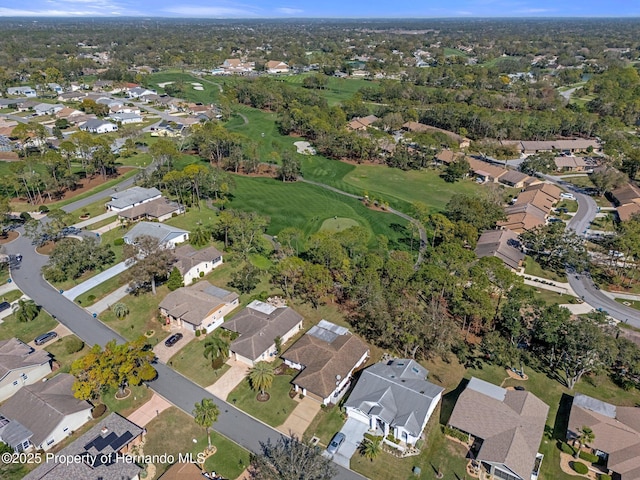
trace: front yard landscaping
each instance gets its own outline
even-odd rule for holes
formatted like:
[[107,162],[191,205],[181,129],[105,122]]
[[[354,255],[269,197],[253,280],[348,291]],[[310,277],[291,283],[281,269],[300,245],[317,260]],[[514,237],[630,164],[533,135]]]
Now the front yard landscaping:
[[116,389],[109,389],[101,395],[101,400],[107,407],[109,412],[116,412],[125,417],[126,417],[132,413],[151,399],[153,392],[146,386],[143,384],[139,386],[132,386],[126,387],[132,392],[127,398],[120,400],[115,399]]
[[48,313],[41,309],[37,317],[32,322],[19,322],[12,314],[3,319],[0,325],[0,340],[6,340],[15,337],[26,343],[33,341],[36,337],[53,329],[58,325],[58,322],[51,317]]
[[212,369],[211,360],[203,356],[204,346],[204,341],[197,338],[189,343],[170,359],[169,363],[174,369],[203,387],[208,387],[216,381],[231,367],[225,363],[219,369]]
[[314,436],[320,439],[320,444],[326,447],[329,443],[336,432],[340,431],[346,420],[346,418],[338,406],[334,405],[320,410],[305,432],[304,439],[309,440]]
[[85,344],[82,349],[76,352],[70,353],[69,349],[73,350],[76,345],[79,345],[80,339],[74,335],[69,335],[65,337],[60,338],[44,347],[53,357],[60,367],[61,368],[54,373],[69,373],[71,365],[74,361],[87,353],[89,349]]

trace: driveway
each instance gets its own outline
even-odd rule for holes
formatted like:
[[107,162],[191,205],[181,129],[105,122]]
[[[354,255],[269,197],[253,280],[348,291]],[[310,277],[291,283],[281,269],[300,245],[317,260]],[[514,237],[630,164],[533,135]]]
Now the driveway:
[[369,426],[352,418],[348,418],[346,422],[340,431],[344,434],[346,438],[343,444],[338,451],[333,457],[333,462],[345,468],[350,468],[350,459],[357,450],[359,445],[363,439],[365,433],[369,430]]
[[308,397],[304,397],[298,404],[281,426],[277,427],[278,430],[286,435],[290,436],[294,435],[302,439],[305,432],[321,408],[321,404],[318,402]]
[[170,347],[165,346],[165,342],[163,340],[155,346],[153,350],[160,362],[168,363],[171,357],[175,355],[190,342],[195,338],[195,332],[188,329],[172,328],[170,334],[179,333],[183,333],[183,338],[178,341],[177,343]]
[[36,350],[46,350],[48,346],[54,343],[59,339],[66,336],[73,334],[67,327],[59,323],[52,331],[56,332],[58,335],[58,337],[52,341],[48,342],[43,345],[36,345],[34,340],[27,344]]
[[160,396],[154,393],[149,401],[144,404],[126,418],[140,427],[145,426],[162,412],[171,406],[169,402]]
[[243,362],[231,359],[226,362],[231,368],[226,372],[213,384],[206,388],[207,391],[222,399],[226,399],[232,390],[236,388],[244,379],[247,375],[250,368],[249,366]]

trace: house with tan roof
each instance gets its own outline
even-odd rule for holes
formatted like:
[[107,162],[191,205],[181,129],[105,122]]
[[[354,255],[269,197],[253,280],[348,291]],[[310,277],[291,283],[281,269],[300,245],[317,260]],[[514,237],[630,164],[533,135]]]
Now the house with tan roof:
[[369,355],[369,348],[362,340],[351,334],[347,328],[341,327],[325,320],[321,320],[318,324],[314,326],[281,355],[286,365],[301,371],[292,381],[295,391],[303,394],[326,405],[331,403],[335,404],[340,400],[350,384],[353,372],[365,362]]
[[528,191],[535,190],[539,190],[556,201],[558,201],[562,192],[560,188],[550,183],[541,183],[529,186],[526,190]]
[[519,234],[525,231],[534,229],[539,226],[545,225],[546,221],[534,214],[525,212],[515,213],[507,215],[507,220],[497,222],[497,226],[500,228],[507,229]]
[[354,131],[362,131],[366,130],[374,123],[380,119],[376,115],[369,115],[365,117],[356,117],[347,123],[347,128]]
[[428,371],[412,359],[394,359],[384,362],[379,362],[364,370],[345,404],[345,410],[350,420],[366,424],[369,430],[377,432],[386,438],[389,434],[404,444],[413,445],[420,439],[425,427],[441,398],[444,388],[427,381]]
[[567,156],[562,157],[555,157],[554,162],[557,171],[562,172],[582,172],[586,170],[588,166],[586,161],[581,157]]
[[534,154],[546,152],[561,151],[572,153],[593,151],[598,153],[602,152],[602,145],[598,140],[592,139],[566,139],[562,140],[536,141],[520,141],[520,149],[523,154]]
[[499,177],[499,182],[505,185],[516,188],[523,188],[532,184],[541,183],[541,181],[535,178],[515,170],[510,170],[504,174]]
[[178,247],[174,250],[174,254],[176,261],[174,264],[178,269],[183,277],[183,281],[185,285],[189,285],[195,280],[209,273],[214,269],[223,264],[223,254],[216,247],[212,246],[197,250],[191,245],[187,244]]
[[91,419],[92,405],[86,401],[75,398],[72,387],[75,381],[74,377],[65,373],[61,373],[48,380],[25,386],[17,392],[0,407],[0,440],[12,447],[16,451],[23,451],[33,446],[37,450],[49,450],[66,438]]
[[160,312],[167,322],[177,327],[192,330],[205,329],[208,334],[224,323],[224,317],[239,305],[239,297],[237,293],[228,291],[213,285],[205,280],[190,286],[179,288],[167,295],[159,304]]
[[567,435],[568,441],[575,441],[580,435],[580,431],[585,426],[591,428],[594,434],[594,440],[588,444],[594,453],[605,461],[606,465],[613,477],[622,480],[640,480],[640,407],[623,407],[610,404],[583,394],[575,394],[570,413]]
[[285,73],[289,72],[290,68],[286,63],[281,61],[272,60],[265,63],[265,68],[268,73],[274,74],[281,73]]
[[617,205],[616,210],[620,221],[628,221],[635,215],[640,214],[640,189],[634,184],[628,183],[611,191],[611,195],[616,205]]
[[131,222],[142,220],[148,220],[162,222],[176,215],[184,213],[184,207],[177,203],[163,197],[159,197],[147,202],[140,203],[132,207],[122,210],[118,212],[118,217]]
[[449,149],[443,149],[436,155],[434,159],[436,163],[443,165],[448,165],[458,160],[464,156],[463,154],[453,151]]
[[533,473],[538,471],[543,455],[538,453],[549,409],[547,405],[530,392],[506,389],[472,377],[457,401],[449,420],[449,426],[467,434],[473,440],[472,453],[475,457],[476,466],[494,478],[506,480],[530,480]]
[[497,183],[501,177],[509,172],[508,170],[489,163],[471,157],[467,157],[467,160],[470,166],[470,169],[478,179],[482,181],[482,182]]
[[45,350],[36,350],[16,338],[0,341],[0,403],[10,397],[23,387],[39,381],[51,372],[51,357]]
[[239,312],[230,320],[224,323],[221,327],[240,335],[230,345],[231,357],[252,366],[259,361],[273,361],[277,355],[276,338],[283,345],[302,329],[303,317],[290,307],[279,307],[256,300],[254,300],[244,309]]
[[525,255],[522,251],[520,242],[517,233],[509,229],[505,230],[493,230],[483,232],[476,245],[475,254],[480,258],[491,256],[499,258],[508,267],[514,270],[519,270],[522,265]]
[[255,69],[255,62],[247,62],[237,58],[233,59],[225,59],[221,67],[224,71],[228,73],[244,73],[252,71]]

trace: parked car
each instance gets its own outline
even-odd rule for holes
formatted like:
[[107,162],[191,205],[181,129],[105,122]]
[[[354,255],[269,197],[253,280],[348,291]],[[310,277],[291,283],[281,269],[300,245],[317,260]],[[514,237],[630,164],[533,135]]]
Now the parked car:
[[183,338],[183,334],[181,333],[177,333],[172,335],[165,341],[165,346],[167,347],[171,347],[177,343],[177,342]]
[[4,301],[0,303],[0,312],[1,312],[10,308],[11,306],[9,302]]
[[35,339],[35,344],[38,345],[42,345],[53,339],[57,337],[59,335],[55,332],[51,331],[51,332],[46,333],[39,336]]
[[336,454],[339,449],[344,442],[346,438],[346,436],[341,432],[339,432],[335,434],[327,448],[327,452],[330,454]]

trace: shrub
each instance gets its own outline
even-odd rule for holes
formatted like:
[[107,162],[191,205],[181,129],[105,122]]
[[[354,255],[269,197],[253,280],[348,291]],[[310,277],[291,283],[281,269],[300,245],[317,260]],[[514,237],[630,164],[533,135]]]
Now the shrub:
[[90,295],[88,295],[87,300],[89,302],[93,302],[96,298],[96,296],[92,294]]
[[200,329],[196,329],[195,334],[196,337],[200,337],[201,336],[201,332]]
[[102,404],[97,404],[93,409],[91,413],[93,418],[96,419],[102,416],[106,411],[106,405]]
[[461,431],[447,426],[446,426],[444,427],[443,428],[443,433],[448,436],[455,438],[461,441],[466,443],[469,439],[468,435]]
[[199,271],[199,277],[202,278],[203,278],[205,274],[204,273],[202,270],[200,273]]
[[599,457],[586,451],[580,451],[579,455],[579,459],[580,458],[591,463],[596,463],[599,461]]
[[601,474],[598,476],[598,480],[612,480],[612,477],[610,475],[606,474]]
[[45,213],[49,212],[49,208],[45,205],[41,205],[39,208],[39,210],[41,213]]
[[587,465],[584,464],[580,462],[573,462],[572,468],[579,474],[583,475],[587,474],[589,469],[588,469]]
[[116,246],[120,246],[124,245],[124,239],[122,238],[116,238],[115,240],[114,238],[113,245]]
[[32,219],[31,215],[27,212],[21,212],[20,214],[20,218],[26,222]]
[[70,337],[67,341],[67,343],[65,347],[67,354],[72,354],[76,353],[80,351],[84,348],[84,342],[78,338],[76,337]]
[[572,455],[576,454],[575,453],[575,449],[571,446],[566,443],[562,442],[560,442],[560,450],[564,453]]

